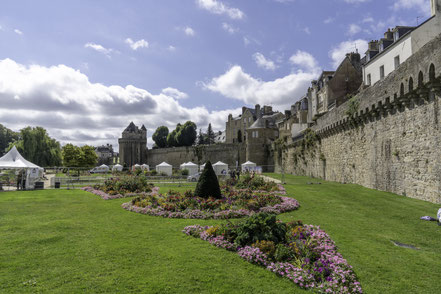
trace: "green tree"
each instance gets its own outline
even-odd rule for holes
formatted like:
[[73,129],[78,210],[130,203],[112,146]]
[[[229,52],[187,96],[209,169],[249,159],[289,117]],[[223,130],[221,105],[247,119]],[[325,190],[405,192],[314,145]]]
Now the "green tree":
[[215,133],[214,133],[212,128],[211,123],[209,123],[207,131],[207,141],[206,143],[210,145],[210,144],[214,144],[215,140]]
[[202,129],[199,129],[199,133],[198,137],[197,142],[198,145],[202,145],[205,144],[205,138],[203,132],[202,134]]
[[169,134],[169,130],[168,127],[164,126],[159,126],[161,127],[158,127],[152,137],[153,140],[158,148],[163,148],[167,147],[167,138]]
[[176,141],[178,146],[192,146],[194,143],[196,139],[197,135],[197,130],[196,132],[197,127],[195,123],[188,120],[185,124],[180,127],[175,136]]
[[204,169],[200,177],[195,190],[195,195],[201,197],[205,198],[212,197],[219,199],[222,197],[218,180],[210,161],[207,161],[205,165]]
[[178,123],[175,130],[174,130],[168,134],[167,139],[167,143],[168,147],[178,147],[179,145],[176,138],[177,133],[179,132],[182,126],[180,123]]
[[62,148],[63,162],[64,167],[82,167],[87,168],[92,167],[96,165],[98,161],[98,157],[93,146],[86,145],[81,147],[76,146],[72,144],[67,144]]
[[98,161],[98,157],[93,146],[86,145],[81,147],[80,146],[81,154],[79,163],[81,167],[92,167],[96,165]]
[[49,136],[45,129],[41,127],[26,127],[20,131],[17,141],[10,143],[9,148],[10,150],[14,145],[26,160],[43,167],[56,166],[60,166],[62,161],[61,148],[59,142]]
[[3,156],[11,143],[17,140],[18,140],[18,133],[14,132],[0,124],[0,156]]
[[81,151],[79,147],[69,143],[64,146],[63,145],[62,151],[63,165],[66,167],[79,167],[80,163]]

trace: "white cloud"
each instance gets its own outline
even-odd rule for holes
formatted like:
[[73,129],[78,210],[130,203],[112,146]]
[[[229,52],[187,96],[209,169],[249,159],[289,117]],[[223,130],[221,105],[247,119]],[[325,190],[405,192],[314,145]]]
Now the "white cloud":
[[168,46],[167,50],[172,52],[176,51],[176,47],[171,45],[169,45],[169,48]]
[[259,67],[268,70],[275,70],[277,67],[273,61],[269,59],[265,58],[266,57],[262,54],[258,52],[253,55],[254,62],[255,61],[258,66]]
[[14,29],[14,32],[19,35],[23,35],[23,32],[18,29]]
[[298,66],[303,70],[307,71],[305,72],[317,73],[321,70],[316,59],[309,53],[304,51],[298,50],[295,54],[291,56],[289,60],[290,60],[291,64]]
[[370,16],[365,17],[362,21],[364,23],[370,23],[374,22],[374,19]]
[[195,32],[191,27],[187,26],[182,29],[184,33],[188,36],[194,36],[195,34]]
[[248,46],[250,43],[250,41],[248,37],[243,37],[243,41],[245,46]]
[[238,65],[233,65],[226,73],[214,78],[210,82],[202,84],[204,88],[221,94],[226,97],[242,101],[248,104],[270,104],[279,110],[287,109],[296,101],[305,94],[312,80],[317,77],[317,73],[300,71],[272,81],[264,81],[255,78],[246,72]]
[[180,91],[177,89],[170,87],[169,87],[162,90],[162,94],[164,94],[168,96],[172,97],[176,99],[184,99],[188,98],[188,94],[185,93]]
[[357,34],[362,30],[360,26],[356,24],[350,24],[348,30],[347,34],[350,36],[353,36]]
[[116,85],[107,86],[99,83],[92,83],[86,75],[75,69],[62,65],[48,67],[36,65],[26,66],[9,59],[0,60],[0,120],[11,129],[18,130],[28,125],[45,127],[51,135],[64,143],[71,142],[78,144],[91,144],[96,145],[106,143],[117,144],[117,139],[131,120],[140,125],[145,123],[150,136],[158,126],[163,125],[174,127],[177,123],[192,120],[199,126],[206,127],[210,121],[216,130],[223,130],[229,112],[239,113],[241,109],[234,109],[218,111],[209,111],[203,106],[189,108],[181,106],[176,96],[184,97],[186,94],[174,88],[167,88],[158,94],[152,94],[146,90],[129,85],[123,87]]
[[129,45],[133,50],[136,50],[140,48],[147,48],[149,47],[149,43],[143,39],[137,41],[133,41],[131,38],[127,38],[125,41],[125,43]]
[[430,8],[430,1],[428,0],[395,0],[395,1],[392,7],[393,9],[394,10],[399,11],[397,10],[407,9],[409,10],[416,9],[421,13],[422,13],[426,16],[430,16],[431,13]]
[[326,18],[323,22],[325,23],[323,24],[329,24],[334,22],[335,20],[335,18],[331,17]]
[[101,45],[89,42],[84,45],[85,48],[89,48],[94,50],[105,55],[110,58],[110,54],[115,51],[114,50],[109,48],[109,49],[106,48]]
[[226,31],[231,34],[233,34],[239,31],[238,28],[235,27],[230,24],[224,22],[223,24],[222,22],[222,28]]
[[361,3],[367,2],[371,0],[344,0],[344,2],[352,4]]
[[359,53],[361,53],[361,55],[367,50],[368,46],[367,41],[366,41],[362,39],[358,39],[356,40],[350,40],[342,42],[336,46],[332,48],[329,52],[329,56],[332,60],[332,65],[335,70],[338,67],[345,57],[347,53],[354,52],[358,49]]
[[245,15],[240,9],[231,7],[217,0],[196,0],[196,2],[199,6],[199,7],[208,11],[214,14],[225,15],[232,19],[242,19],[246,16]]

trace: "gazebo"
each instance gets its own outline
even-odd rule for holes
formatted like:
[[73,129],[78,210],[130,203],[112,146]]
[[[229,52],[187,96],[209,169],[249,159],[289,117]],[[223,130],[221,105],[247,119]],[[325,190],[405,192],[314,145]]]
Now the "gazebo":
[[165,162],[160,163],[162,164],[156,165],[156,170],[158,174],[159,174],[163,173],[169,175],[167,176],[171,176],[172,174],[172,165],[169,164]]
[[253,171],[255,170],[257,165],[255,165],[257,164],[250,161],[248,161],[244,163],[241,166],[242,172]]
[[119,164],[117,164],[113,166],[112,171],[115,172],[119,172],[123,171],[123,166]]
[[187,169],[189,172],[189,174],[190,176],[196,174],[198,171],[198,165],[195,164],[191,162],[186,162],[188,163],[184,163],[180,166],[181,170]]
[[6,154],[0,158],[0,169],[25,170],[26,174],[25,178],[22,178],[22,184],[25,183],[25,189],[33,189],[35,183],[37,179],[42,177],[42,174],[44,169],[30,162],[23,158],[23,157],[18,151],[14,145],[13,148]]
[[227,175],[228,173],[228,166],[227,164],[220,161],[219,161],[213,165],[213,168],[217,176],[218,175]]

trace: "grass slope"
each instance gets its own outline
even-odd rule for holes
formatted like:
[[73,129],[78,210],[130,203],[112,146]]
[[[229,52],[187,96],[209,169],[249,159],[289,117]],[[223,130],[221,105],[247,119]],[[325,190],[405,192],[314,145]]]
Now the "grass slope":
[[[289,282],[263,269],[243,261],[235,254],[215,247],[203,241],[185,236],[181,231],[186,225],[197,224],[212,225],[221,221],[165,219],[127,212],[119,206],[128,199],[105,201],[89,193],[76,190],[64,191],[49,190],[30,192],[0,192],[0,293],[31,293],[40,292],[63,293],[69,292],[120,293],[133,292],[156,293],[306,293]],[[307,185],[307,182],[318,182],[308,178],[287,176],[287,190],[289,195],[299,200],[301,205],[300,210],[278,216],[285,221],[301,219],[306,223],[321,225],[336,242],[345,258],[354,266],[366,293],[438,293],[439,281],[441,262],[441,228],[434,223],[418,220],[421,215],[433,215],[439,206],[433,204],[356,186],[322,182],[322,185]],[[417,251],[394,246],[390,240],[414,245],[422,249]],[[190,187],[172,188],[184,191]],[[169,188],[165,186],[160,188],[164,193]]]

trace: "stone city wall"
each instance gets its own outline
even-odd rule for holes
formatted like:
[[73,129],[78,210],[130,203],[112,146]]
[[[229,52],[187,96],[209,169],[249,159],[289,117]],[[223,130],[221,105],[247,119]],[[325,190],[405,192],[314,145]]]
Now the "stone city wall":
[[[355,98],[359,107],[353,107],[352,115],[347,113],[354,101],[348,101],[319,118],[313,128],[318,139],[305,138],[296,142],[283,149],[275,150],[276,170],[291,173],[311,176],[339,182],[360,184],[367,187],[391,192],[441,204],[441,118],[440,109],[441,87],[441,34],[398,67],[398,69],[376,84],[361,91]],[[430,79],[430,66],[435,69],[434,76],[437,80]]]
[[245,144],[215,144],[213,145],[206,145],[186,147],[180,147],[157,149],[151,149],[147,151],[147,164],[152,168],[165,161],[170,164],[175,168],[179,168],[181,164],[190,161],[197,164],[203,164],[209,159],[213,164],[219,161],[222,161],[232,167],[236,166],[236,163],[240,165],[246,161],[246,149]]

